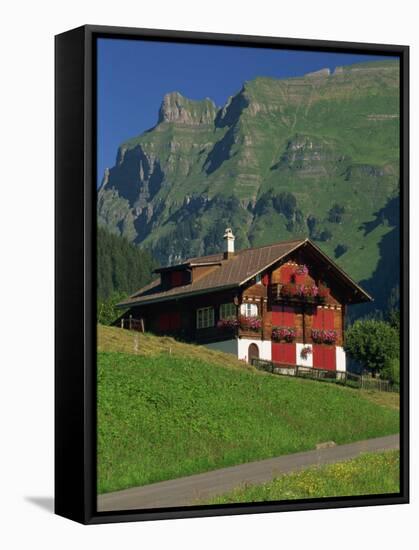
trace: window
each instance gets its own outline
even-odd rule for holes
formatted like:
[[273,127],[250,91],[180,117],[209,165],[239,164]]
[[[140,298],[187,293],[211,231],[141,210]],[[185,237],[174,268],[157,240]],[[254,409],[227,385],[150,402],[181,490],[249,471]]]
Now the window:
[[198,329],[206,328],[214,326],[214,308],[212,307],[203,308],[197,309],[196,325]]
[[172,287],[181,286],[183,283],[183,272],[181,271],[173,271],[171,274],[171,283]]
[[220,319],[224,319],[237,316],[236,315],[236,307],[234,303],[228,303],[224,304],[220,304]]
[[258,308],[256,304],[247,303],[243,303],[240,310],[241,314],[242,315],[246,317],[254,317],[258,315]]

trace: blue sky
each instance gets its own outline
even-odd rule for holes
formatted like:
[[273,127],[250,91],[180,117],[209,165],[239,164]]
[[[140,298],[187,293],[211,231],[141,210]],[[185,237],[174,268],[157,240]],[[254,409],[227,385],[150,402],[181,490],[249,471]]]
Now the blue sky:
[[98,149],[97,162],[98,184],[101,180],[105,169],[114,165],[118,146],[124,141],[139,134],[155,125],[159,108],[163,97],[167,92],[176,91],[191,99],[202,99],[209,96],[218,106],[223,105],[229,96],[239,91],[244,81],[260,76],[279,78],[300,76],[308,72],[327,67],[333,70],[336,66],[383,59],[383,56],[374,56],[300,51],[246,48],[242,47],[199,45],[102,38],[98,40]]

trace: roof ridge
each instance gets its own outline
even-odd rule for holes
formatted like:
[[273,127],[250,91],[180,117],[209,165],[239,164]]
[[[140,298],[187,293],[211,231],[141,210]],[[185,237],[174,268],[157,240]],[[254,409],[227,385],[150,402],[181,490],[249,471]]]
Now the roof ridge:
[[[226,262],[234,258],[243,253],[254,250],[259,250],[270,247],[274,246],[278,246],[301,242],[302,243],[309,240],[307,237],[302,239],[292,239],[283,241],[279,241],[255,247],[251,247],[238,250],[235,253],[231,258],[227,259],[220,258]],[[194,256],[186,258],[183,262],[169,266],[161,266],[156,269],[180,267],[192,262],[194,260],[198,260],[206,258],[213,258],[224,255],[222,251],[211,254],[200,256]]]
[[257,274],[269,268],[303,246],[309,243],[315,256],[328,263],[345,282],[354,293],[355,299],[357,294],[361,293],[361,297],[353,301],[357,303],[371,299],[371,297],[319,248],[307,238],[279,242],[254,248],[244,249],[233,257],[234,261],[224,260],[219,268],[210,272],[187,285],[183,285],[164,290],[160,287],[158,279],[152,282],[147,286],[140,289],[128,299],[121,303],[118,307],[126,307],[181,298],[192,295],[218,291],[228,288],[238,288],[245,284]]
[[280,241],[260,246],[256,247],[252,247],[244,249],[239,250],[235,253],[238,254],[253,250],[261,250],[261,249],[270,247],[275,246],[285,245],[293,243],[302,243],[310,239],[306,238],[303,238],[305,239],[292,239],[285,241]]

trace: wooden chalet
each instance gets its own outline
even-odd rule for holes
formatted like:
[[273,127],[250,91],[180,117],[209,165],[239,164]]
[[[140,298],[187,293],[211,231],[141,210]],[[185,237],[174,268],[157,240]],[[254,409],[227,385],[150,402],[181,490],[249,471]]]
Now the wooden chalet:
[[181,264],[155,269],[158,278],[117,306],[128,309],[119,321],[126,326],[129,320],[141,320],[141,326],[147,331],[162,335],[168,335],[230,353],[249,362],[254,358],[265,359],[281,365],[297,365],[345,372],[344,331],[345,310],[348,305],[369,301],[371,297],[345,273],[309,239],[288,241],[234,252],[234,234],[228,228],[224,234],[225,252],[202,257],[190,258]]

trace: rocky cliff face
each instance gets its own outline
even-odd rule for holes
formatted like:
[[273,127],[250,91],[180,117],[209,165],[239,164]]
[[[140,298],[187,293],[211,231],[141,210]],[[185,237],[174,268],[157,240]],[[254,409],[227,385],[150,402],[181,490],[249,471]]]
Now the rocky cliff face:
[[[156,127],[120,145],[115,166],[106,171],[98,196],[98,221],[113,231],[124,235],[134,242],[148,247],[163,265],[186,257],[218,251],[222,245],[220,236],[226,225],[234,227],[238,248],[302,236],[312,236],[332,257],[339,249],[338,262],[358,280],[368,281],[382,261],[383,251],[382,242],[395,226],[383,220],[369,232],[365,231],[365,225],[379,218],[386,205],[398,195],[398,138],[399,116],[398,63],[381,62],[338,68],[333,74],[325,70],[298,78],[282,80],[259,78],[248,82],[219,109],[207,98],[201,101],[187,99],[177,92],[168,93],[162,100]],[[335,204],[345,212],[337,217],[328,213]],[[285,199],[289,209],[282,208]]]
[[201,101],[195,101],[187,99],[177,92],[173,92],[165,95],[160,108],[158,118],[158,123],[170,123],[183,124],[193,126],[197,126],[213,124],[217,111],[215,104],[208,98]]

